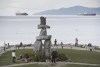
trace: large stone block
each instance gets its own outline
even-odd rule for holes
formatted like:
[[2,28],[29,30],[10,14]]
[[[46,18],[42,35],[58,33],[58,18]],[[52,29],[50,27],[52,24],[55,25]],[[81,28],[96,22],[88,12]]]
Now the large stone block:
[[44,29],[49,28],[51,27],[48,25],[38,25],[38,29],[43,29],[46,28]]
[[44,45],[45,49],[47,49],[51,48],[51,39],[47,39],[49,40],[45,40]]
[[45,56],[48,57],[50,56],[50,52],[51,44],[51,39],[47,39],[49,40],[45,40],[44,44]]
[[36,40],[34,44],[34,48],[35,52],[43,50],[42,49],[42,41],[40,40]]
[[40,17],[41,26],[42,25],[46,25],[46,18],[44,17]]
[[46,29],[41,29],[39,36],[46,36],[47,34],[47,33]]
[[44,40],[51,39],[51,35],[46,35],[48,36],[37,36],[36,39],[39,40]]

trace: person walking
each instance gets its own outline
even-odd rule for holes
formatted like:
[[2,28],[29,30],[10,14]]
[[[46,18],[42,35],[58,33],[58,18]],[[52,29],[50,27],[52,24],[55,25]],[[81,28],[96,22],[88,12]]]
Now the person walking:
[[13,62],[14,64],[16,60],[16,54],[14,49],[12,52],[12,56]]
[[53,50],[51,54],[52,58],[52,63],[56,63],[56,61],[58,54],[56,50]]

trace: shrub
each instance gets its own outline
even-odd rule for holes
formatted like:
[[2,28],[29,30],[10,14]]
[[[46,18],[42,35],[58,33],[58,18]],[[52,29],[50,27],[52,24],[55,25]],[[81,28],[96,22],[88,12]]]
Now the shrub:
[[58,56],[58,61],[64,61],[68,60],[68,59],[67,55],[63,54],[64,53],[59,53]]
[[32,58],[32,61],[35,56],[35,52],[30,52],[32,53],[28,53],[28,54],[30,58],[31,60]]
[[37,54],[36,53],[34,57],[33,55],[33,60],[37,62],[45,62],[45,60],[44,53],[40,52]]

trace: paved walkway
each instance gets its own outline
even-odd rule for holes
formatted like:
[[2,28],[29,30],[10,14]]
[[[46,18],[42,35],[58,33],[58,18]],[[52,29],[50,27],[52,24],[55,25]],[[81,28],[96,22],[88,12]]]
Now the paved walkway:
[[95,64],[83,63],[71,62],[58,62],[54,64],[55,63],[47,62],[30,62],[32,63],[27,63],[15,64],[11,65],[1,66],[0,67],[11,67],[24,65],[37,64],[41,64],[48,65],[50,67],[60,67],[66,64],[71,64],[84,65],[96,66],[100,66],[100,64]]

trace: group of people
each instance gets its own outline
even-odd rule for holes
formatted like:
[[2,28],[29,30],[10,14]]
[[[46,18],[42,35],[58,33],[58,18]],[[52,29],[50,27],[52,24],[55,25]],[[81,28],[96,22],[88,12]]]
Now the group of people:
[[[56,60],[58,56],[58,54],[56,50],[53,50],[51,54],[51,59],[52,63],[56,63]],[[16,61],[16,54],[14,49],[12,52],[12,60],[14,64]],[[20,55],[21,60],[22,59],[22,55]],[[29,57],[26,55],[28,57],[26,59]],[[26,61],[26,60],[25,59],[25,61]]]
[[[26,52],[22,57],[21,53],[18,59],[17,57],[17,60],[21,60],[27,62],[28,62],[29,59],[30,61],[29,56]],[[12,60],[14,64],[16,61],[16,54],[14,49],[12,52]]]

